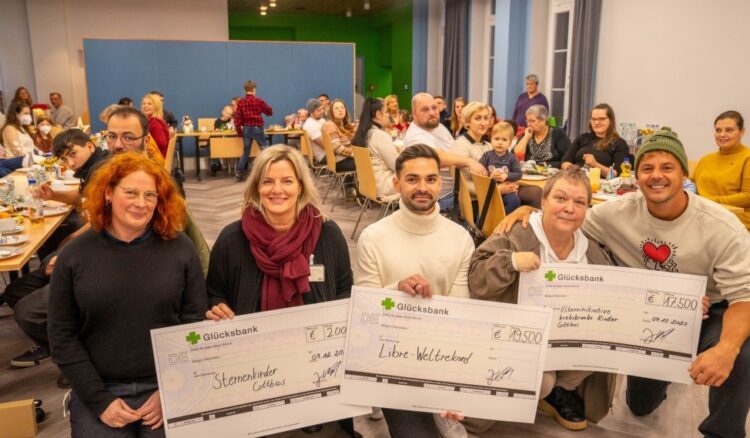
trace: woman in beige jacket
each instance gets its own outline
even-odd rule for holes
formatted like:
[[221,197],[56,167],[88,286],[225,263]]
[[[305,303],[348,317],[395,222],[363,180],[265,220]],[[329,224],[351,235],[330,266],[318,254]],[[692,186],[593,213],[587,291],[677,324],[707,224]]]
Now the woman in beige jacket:
[[[591,200],[591,191],[588,178],[582,170],[576,168],[559,172],[548,181],[542,192],[542,211],[532,215],[529,229],[517,225],[506,235],[493,235],[476,250],[472,258],[469,277],[469,284],[472,297],[509,303],[517,303],[519,273],[538,269],[541,263],[576,263],[608,265],[612,263],[607,251],[597,243],[587,238],[580,229]],[[616,375],[584,371],[552,371],[544,373],[540,395],[540,409],[554,417],[559,424],[570,430],[581,430],[587,426],[587,418],[595,423],[605,417],[611,405],[616,386]],[[483,420],[468,419],[465,424],[468,430],[487,430],[493,423]]]

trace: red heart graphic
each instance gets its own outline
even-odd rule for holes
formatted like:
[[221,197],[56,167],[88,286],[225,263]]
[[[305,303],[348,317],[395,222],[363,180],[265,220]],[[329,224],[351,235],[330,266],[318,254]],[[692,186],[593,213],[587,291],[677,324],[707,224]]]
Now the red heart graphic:
[[662,245],[658,247],[651,242],[646,242],[643,246],[643,251],[646,256],[660,263],[664,263],[668,259],[671,254],[671,248],[667,245]]

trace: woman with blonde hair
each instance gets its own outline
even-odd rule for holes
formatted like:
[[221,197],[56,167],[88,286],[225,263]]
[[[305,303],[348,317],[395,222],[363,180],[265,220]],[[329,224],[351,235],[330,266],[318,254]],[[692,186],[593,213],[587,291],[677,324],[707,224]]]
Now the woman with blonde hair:
[[[322,214],[320,198],[304,158],[299,151],[284,145],[276,145],[263,150],[256,158],[249,176],[242,206],[242,218],[223,229],[212,249],[207,280],[209,308],[205,316],[212,320],[231,319],[237,314],[246,314],[335,300],[349,297],[353,280],[347,242],[338,226]],[[310,278],[312,265],[323,266],[323,279]],[[352,420],[341,420],[342,426],[354,437]]]
[[402,125],[403,123],[399,108],[398,97],[394,94],[385,97],[384,100],[386,112],[391,127],[395,127],[398,125]]
[[149,134],[156,144],[163,157],[166,157],[170,135],[168,125],[164,120],[164,116],[162,104],[162,99],[159,95],[153,94],[146,94],[143,98],[141,104],[141,111],[147,116],[149,123]]

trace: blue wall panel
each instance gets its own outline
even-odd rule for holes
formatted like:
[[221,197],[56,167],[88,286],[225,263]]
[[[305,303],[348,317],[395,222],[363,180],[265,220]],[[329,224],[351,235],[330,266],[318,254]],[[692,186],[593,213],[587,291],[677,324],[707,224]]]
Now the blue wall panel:
[[259,96],[272,106],[275,115],[264,118],[266,125],[282,123],[283,117],[305,106],[306,100],[324,92],[333,98],[343,98],[349,109],[353,108],[354,66],[354,48],[353,44],[252,42],[208,42],[109,40],[84,40],[85,59],[89,106],[94,130],[105,129],[96,116],[101,110],[125,96],[131,97],[138,106],[143,95],[155,88],[166,95],[166,108],[173,112],[179,121],[183,115],[189,115],[196,125],[199,117],[216,117],[233,96],[244,95],[243,83],[250,78],[257,83]]

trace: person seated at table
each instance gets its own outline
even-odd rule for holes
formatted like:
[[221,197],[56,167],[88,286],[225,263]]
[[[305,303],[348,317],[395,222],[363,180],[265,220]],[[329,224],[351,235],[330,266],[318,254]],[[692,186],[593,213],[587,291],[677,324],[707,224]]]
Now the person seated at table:
[[[118,107],[122,106],[124,106],[118,103],[119,104],[113,104],[109,105],[102,110],[99,115],[99,120],[106,124],[109,119],[109,117]],[[126,106],[133,106],[131,105],[125,105]]]
[[112,159],[95,173],[85,192],[85,208],[93,228],[69,244],[61,251],[51,281],[49,311],[49,330],[52,358],[72,384],[73,388],[69,406],[72,437],[124,437],[164,436],[163,417],[149,330],[200,321],[207,306],[205,284],[198,255],[189,239],[180,232],[185,222],[185,204],[166,170],[141,154],[125,153]]
[[326,120],[323,117],[325,112],[325,108],[317,98],[309,98],[306,104],[306,109],[309,115],[303,126],[303,130],[308,136],[312,147],[314,159],[316,163],[325,164],[327,160],[325,150],[323,146],[322,131],[322,127]]
[[559,169],[561,166],[563,158],[572,144],[562,129],[550,127],[548,123],[549,115],[548,109],[542,105],[533,105],[526,112],[526,128],[523,135],[514,148],[514,153],[518,156],[523,155],[523,160],[532,160],[539,164],[546,164],[551,167]]
[[568,150],[562,160],[561,169],[566,169],[574,165],[600,168],[602,177],[606,178],[612,168],[615,177],[619,174],[622,162],[628,157],[629,149],[625,141],[618,134],[615,129],[616,125],[614,110],[607,103],[602,103],[593,107],[590,116],[590,132],[579,135]]
[[[49,278],[56,263],[58,247],[62,246],[66,240],[71,240],[89,229],[75,209],[43,244],[38,251],[41,260],[40,268],[12,281],[6,288],[7,301],[14,309],[14,317],[20,329],[36,343],[31,349],[11,359],[11,365],[15,367],[28,367],[36,365],[49,358],[49,340],[47,332],[47,305],[49,294]],[[53,145],[53,153],[71,170],[75,172],[74,177],[81,179],[78,190],[54,191],[50,185],[43,184],[37,187],[37,196],[45,200],[53,200],[79,206],[82,194],[94,170],[109,157],[108,151],[95,147],[86,133],[78,129],[69,129],[60,133],[55,139]],[[58,379],[58,386],[63,387],[67,386],[63,379]]]
[[294,113],[285,116],[284,121],[286,128],[291,129],[301,129],[308,116],[307,109],[301,108]]
[[384,100],[368,97],[364,102],[358,126],[352,142],[356,146],[368,147],[370,153],[375,179],[377,196],[382,197],[392,197],[398,193],[394,185],[395,165],[399,152],[390,135],[382,128],[388,124],[388,120],[385,110]]
[[354,161],[352,157],[351,144],[351,140],[355,132],[355,126],[350,122],[348,111],[342,99],[334,99],[330,107],[329,118],[321,127],[322,134],[327,135],[333,148],[336,160],[336,168],[337,172],[351,171],[355,170]]
[[45,153],[51,152],[53,142],[52,127],[52,122],[49,118],[42,116],[37,119],[36,132],[33,137],[33,141],[36,147],[40,152]]
[[491,140],[491,133],[492,129],[498,121],[496,111],[493,105],[487,104],[487,107],[489,111],[488,122],[488,128],[482,140],[490,144]]
[[14,96],[11,102],[18,102],[23,103],[31,107],[34,103],[29,91],[26,87],[21,86],[16,89]]
[[[305,160],[298,150],[282,145],[277,145],[265,149],[259,154],[249,176],[242,207],[242,218],[224,228],[212,248],[208,276],[206,281],[209,309],[204,316],[212,320],[230,319],[237,315],[247,314],[348,298],[351,292],[352,276],[347,242],[338,226],[322,214],[319,195]],[[324,277],[322,281],[310,281],[311,265],[323,266]],[[352,420],[341,420],[350,436],[355,436]]]
[[35,147],[34,142],[30,134],[29,127],[32,122],[31,108],[28,104],[14,101],[10,105],[5,124],[2,129],[2,143],[4,146],[4,158],[22,157],[34,151]]
[[143,97],[141,104],[141,111],[147,116],[149,123],[149,135],[154,141],[162,157],[166,157],[170,135],[168,126],[163,117],[162,101],[160,96],[153,94],[148,94]]
[[[595,242],[587,238],[580,229],[591,200],[591,189],[587,175],[576,166],[553,175],[544,186],[542,197],[542,211],[533,213],[529,221],[529,229],[516,224],[508,234],[494,234],[479,246],[472,257],[469,274],[469,287],[473,298],[510,303],[518,303],[519,272],[531,272],[548,263],[570,263],[604,265],[613,264],[608,252]],[[596,423],[607,415],[615,393],[616,375],[583,371],[550,371],[544,373],[540,393],[539,409],[553,417],[560,425],[571,430],[581,430],[587,426],[587,418]],[[472,433],[480,433],[490,428],[494,422],[486,420],[468,419],[464,423]]]
[[[483,138],[486,133],[489,122],[489,110],[485,104],[480,102],[471,102],[461,109],[461,122],[465,132],[454,142],[450,151],[455,154],[466,157],[478,162],[485,152],[490,151],[493,147],[488,143],[484,142]],[[463,167],[462,172],[466,181],[468,189],[473,198],[476,196],[476,190],[471,175],[470,169]]]
[[399,109],[398,96],[392,94],[385,97],[384,101],[387,115],[389,120],[389,125],[394,127],[402,123],[401,115]]
[[170,138],[175,135],[177,130],[178,122],[176,118],[173,113],[166,108],[164,104],[165,98],[164,94],[160,91],[156,90],[153,90],[148,93],[158,96],[161,102],[163,118],[169,129]]
[[463,109],[466,104],[466,100],[462,97],[457,97],[454,101],[453,106],[453,110],[448,121],[445,125],[450,132],[454,139],[458,139],[465,131],[465,126],[464,128],[461,114]]
[[725,111],[716,118],[714,124],[714,134],[717,151],[706,155],[700,159],[694,171],[693,179],[700,195],[719,203],[739,207],[744,210],[736,214],[745,226],[750,230],[750,148],[742,144],[742,137],[745,133],[744,120],[741,114],[736,111]]
[[214,125],[214,130],[221,131],[234,130],[233,113],[232,107],[230,105],[226,105],[222,110],[221,116],[215,120]]
[[508,151],[515,131],[511,124],[505,122],[499,122],[494,125],[491,130],[491,141],[492,149],[486,152],[480,157],[479,161],[488,171],[488,175],[496,181],[496,188],[501,194],[505,213],[508,214],[521,205],[521,199],[518,194],[520,187],[516,182],[522,178],[522,172],[520,164],[516,159],[514,155]]

